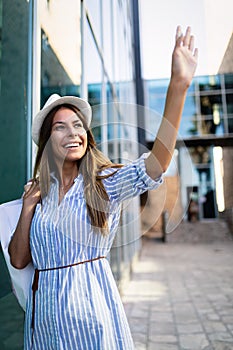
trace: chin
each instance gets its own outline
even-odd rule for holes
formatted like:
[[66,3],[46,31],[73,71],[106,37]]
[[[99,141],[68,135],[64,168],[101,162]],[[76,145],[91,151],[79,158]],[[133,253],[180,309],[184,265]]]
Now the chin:
[[74,162],[79,160],[83,158],[85,154],[84,152],[83,154],[81,154],[70,156],[66,156],[65,161],[67,161]]

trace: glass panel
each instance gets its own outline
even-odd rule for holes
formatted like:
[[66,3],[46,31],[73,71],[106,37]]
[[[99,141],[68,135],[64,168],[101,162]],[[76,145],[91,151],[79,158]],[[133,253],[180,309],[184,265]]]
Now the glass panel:
[[[101,142],[101,115],[99,106],[98,108],[95,108],[94,106],[93,111],[92,131],[93,133],[97,144]],[[95,83],[97,84],[89,84],[88,87],[88,99],[89,103],[93,106],[96,105],[98,106],[101,102],[101,86],[103,85]]]
[[96,139],[97,144],[100,144],[102,139],[102,112],[100,108],[100,104],[102,103],[102,68],[101,61],[89,26],[87,22],[86,25],[87,29],[84,34],[84,38],[85,44],[84,46],[85,50],[84,54],[85,58],[85,74],[86,82],[88,86],[88,97],[89,103],[93,106],[99,106],[97,107],[93,108],[93,112],[92,129],[94,135]]
[[222,97],[221,95],[217,95],[213,94],[215,95],[207,95],[201,96],[200,101],[200,111],[202,115],[201,119],[202,119],[201,127],[202,133],[203,134],[214,134],[219,135],[223,134],[222,115],[223,117],[222,102]]
[[226,94],[226,99],[227,109],[227,113],[229,114],[233,114],[233,95],[232,93],[230,94]]
[[163,98],[157,98],[154,96],[150,94],[149,95],[149,108],[155,111],[161,115],[163,114],[164,109],[165,99]]
[[[50,7],[44,2],[39,2],[41,16],[41,104],[43,105],[45,101],[52,93],[58,93],[61,95],[80,95],[80,80],[81,72],[80,49],[81,40],[80,33],[80,4],[75,0],[71,0],[68,7],[66,0],[62,0],[58,2],[54,2],[52,7]],[[68,18],[69,16],[69,26],[63,21],[64,12]]]
[[225,76],[224,74],[225,82],[225,89],[232,89],[233,87],[233,74],[226,74]]
[[101,84],[102,80],[102,69],[101,60],[97,51],[93,37],[89,26],[87,22],[86,25],[87,31],[85,31],[84,36],[85,46],[84,44],[85,50],[84,54],[85,60],[85,76],[87,84],[92,84],[94,83]]
[[[0,65],[0,117],[1,121],[0,136],[0,147],[1,151],[0,156],[1,161],[0,168],[0,202],[3,202],[21,197],[26,179],[27,175],[26,171],[27,143],[27,110],[28,82],[28,34],[29,12],[29,2],[25,1],[17,0],[13,2],[0,0],[0,50],[1,54]],[[7,163],[7,172],[5,167]],[[7,152],[5,151],[7,144]],[[15,175],[17,170],[17,177]]]
[[94,0],[96,1],[90,0],[85,0],[85,4],[88,11],[88,14],[90,18],[92,26],[93,26],[93,30],[97,39],[99,45],[101,45],[101,5],[100,0]]
[[191,116],[195,116],[197,113],[196,108],[197,108],[195,100],[195,96],[190,95],[192,96],[187,95],[184,106],[182,117]]
[[219,117],[218,120],[214,121],[214,120],[211,116],[207,117],[209,116],[205,117],[202,117],[201,120],[201,134],[204,135],[212,134],[217,135],[223,135],[224,133],[224,126],[223,119]]
[[218,90],[221,88],[220,81],[220,76],[218,75],[214,75],[216,76],[207,76],[197,77],[197,82],[199,83],[199,87],[200,91],[217,90]]
[[196,82],[194,78],[189,88],[188,89],[188,94],[191,93],[195,92],[195,88]]
[[[0,0],[0,63],[1,61],[2,45],[2,0]],[[1,88],[1,83],[0,86]]]
[[186,138],[198,135],[199,134],[198,129],[198,123],[195,117],[185,117],[187,118],[183,118],[181,121],[178,137],[179,139]]
[[228,118],[228,131],[229,133],[233,133],[233,116],[232,116]]
[[166,93],[169,81],[168,79],[163,79],[165,80],[152,80],[146,81],[146,88],[149,89],[150,93],[156,95],[165,95]]
[[105,68],[110,79],[113,80],[114,76],[113,68],[114,70],[113,64],[115,52],[115,50],[113,38],[113,34],[112,27],[113,29],[111,6],[112,8],[112,0],[106,0],[104,1],[103,12],[103,19],[102,17],[104,27],[103,34],[104,48],[103,46],[104,56]]

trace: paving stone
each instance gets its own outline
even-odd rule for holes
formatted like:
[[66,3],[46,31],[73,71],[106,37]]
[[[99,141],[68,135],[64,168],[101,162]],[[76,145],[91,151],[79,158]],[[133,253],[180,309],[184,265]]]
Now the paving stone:
[[132,333],[138,333],[147,334],[148,332],[148,321],[146,318],[143,323],[140,318],[135,318],[129,317],[128,319],[130,328]]
[[203,328],[202,328],[201,324],[197,323],[193,324],[177,324],[177,330],[179,334],[190,334],[203,332]]
[[211,343],[212,344],[204,348],[204,350],[233,350],[233,344],[232,342],[228,342],[222,341],[224,342],[220,341],[222,342],[216,341],[215,343],[215,341]]
[[182,335],[178,338],[180,338],[180,343],[182,350],[184,349],[194,350],[201,350],[205,348],[205,347],[209,345],[209,342],[206,337],[205,334],[201,333],[199,334],[194,334],[196,335],[191,334],[187,335]]
[[229,324],[233,324],[233,316],[231,315],[227,316],[223,316],[222,319],[223,322]]
[[177,323],[184,323],[188,324],[197,323],[199,322],[199,320],[197,316],[193,311],[193,313],[189,313],[185,311],[180,311],[175,313],[175,319]]
[[147,350],[147,344],[145,343],[136,342],[134,343],[135,349],[136,350]]
[[147,350],[179,350],[181,349],[177,346],[179,345],[171,344],[157,343],[149,342]]
[[208,334],[209,339],[212,341],[230,341],[228,342],[232,341],[233,343],[233,338],[231,334],[228,332],[215,332],[217,333]]
[[222,322],[214,321],[206,321],[208,322],[204,322],[203,325],[207,333],[218,332],[225,332],[227,330],[225,326]]
[[148,335],[147,334],[137,333],[132,333],[132,335],[135,343],[136,341],[139,345],[139,343],[146,344],[147,342]]
[[161,335],[150,335],[149,337],[149,341],[156,343],[177,343],[178,339],[177,336],[172,335],[168,334],[165,334]]
[[130,316],[131,314],[131,317],[136,318],[147,318],[147,319],[149,318],[149,314],[150,312],[149,308],[145,308],[135,307],[131,310]]
[[220,316],[218,314],[214,313],[209,313],[206,315],[206,319],[212,321],[219,321],[220,320]]
[[149,335],[158,335],[158,334],[162,335],[166,334],[175,335],[176,333],[176,327],[174,323],[175,322],[168,322],[164,323],[158,322],[151,322],[149,326]]
[[153,312],[150,317],[151,322],[155,321],[160,322],[173,322],[173,316],[171,312]]

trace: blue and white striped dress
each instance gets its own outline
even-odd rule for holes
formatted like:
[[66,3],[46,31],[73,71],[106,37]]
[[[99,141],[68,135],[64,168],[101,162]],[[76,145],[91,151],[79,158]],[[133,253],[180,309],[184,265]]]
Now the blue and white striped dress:
[[[130,331],[118,290],[107,259],[102,259],[80,265],[62,269],[40,272],[38,289],[36,293],[34,319],[33,345],[31,324],[32,314],[32,290],[30,293],[27,304],[25,324],[25,350],[121,350],[130,350],[134,348]],[[148,176],[145,170],[144,155],[137,160],[117,170],[115,174],[103,181],[110,199],[111,207],[111,213],[109,219],[110,235],[104,236],[93,231],[87,212],[83,190],[83,182],[81,174],[76,178],[74,184],[58,206],[58,181],[52,183],[49,195],[42,207],[38,204],[31,224],[30,241],[32,258],[34,266],[39,269],[44,269],[68,265],[74,263],[87,260],[108,254],[112,245],[117,229],[120,217],[120,206],[122,201],[129,198],[140,194],[147,190],[154,189],[162,183],[162,177],[154,181]],[[108,169],[104,173],[112,172],[116,169]]]

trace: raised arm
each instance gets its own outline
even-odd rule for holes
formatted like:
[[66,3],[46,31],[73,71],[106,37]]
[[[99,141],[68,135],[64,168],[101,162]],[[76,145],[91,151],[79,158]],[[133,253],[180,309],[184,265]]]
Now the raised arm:
[[178,26],[176,32],[176,41],[172,56],[172,62],[171,77],[167,92],[163,118],[151,152],[149,156],[145,161],[147,172],[150,177],[155,179],[162,173],[166,171],[170,163],[176,142],[177,134],[179,127],[187,91],[190,85],[196,69],[198,54],[198,50],[194,48],[194,38],[191,34],[191,27],[187,28],[185,35],[182,34],[180,25]]
[[40,199],[40,193],[39,186],[36,182],[31,185],[25,185],[25,193],[23,197],[23,204],[21,214],[17,226],[10,243],[8,249],[12,266],[19,269],[26,267],[31,260],[30,244],[29,240],[29,236],[31,224],[36,205]]

